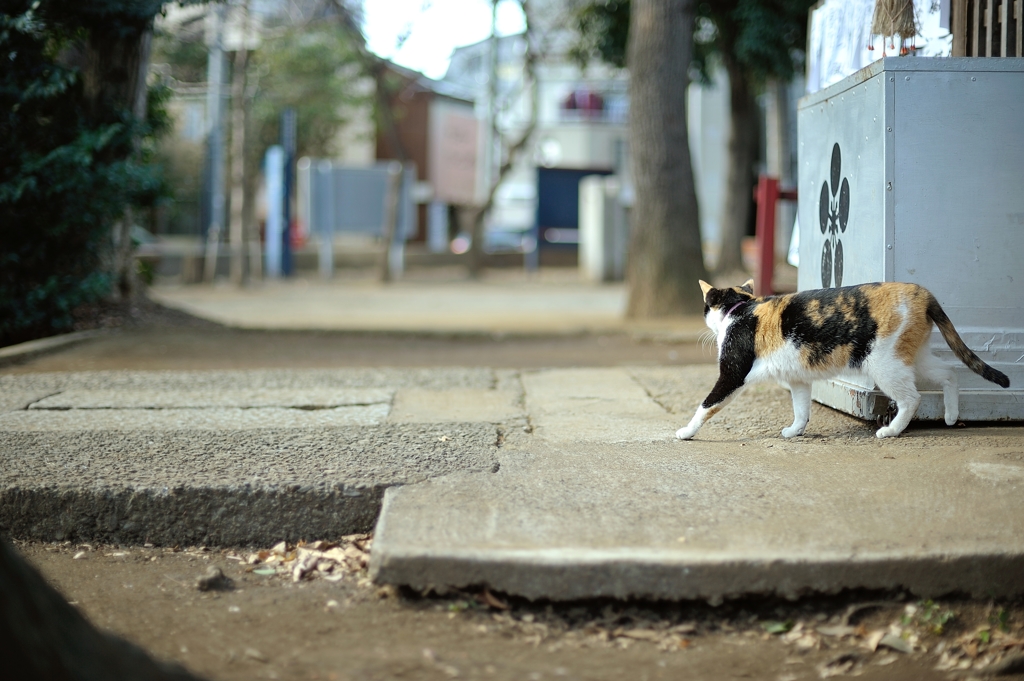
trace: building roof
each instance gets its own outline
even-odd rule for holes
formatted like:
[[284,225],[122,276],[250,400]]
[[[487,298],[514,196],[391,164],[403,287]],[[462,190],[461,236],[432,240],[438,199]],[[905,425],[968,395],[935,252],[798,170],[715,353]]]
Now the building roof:
[[430,92],[438,96],[472,105],[475,101],[475,94],[473,90],[460,84],[449,81],[434,80],[417,71],[399,65],[392,62],[386,61],[388,69],[401,76],[408,81],[407,87],[412,87],[421,91]]

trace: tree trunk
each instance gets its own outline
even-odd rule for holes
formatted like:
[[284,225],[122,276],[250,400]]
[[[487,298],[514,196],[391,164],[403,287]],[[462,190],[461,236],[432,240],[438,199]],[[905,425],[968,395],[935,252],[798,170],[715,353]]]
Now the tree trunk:
[[[82,74],[83,88],[90,116],[98,124],[108,109],[127,109],[137,121],[145,121],[148,95],[146,81],[152,42],[152,23],[135,33],[110,35],[94,30],[86,41]],[[109,266],[113,279],[114,288],[111,293],[115,296],[130,299],[139,294],[140,284],[135,268],[134,245],[131,239],[131,228],[135,219],[130,207],[114,227],[113,247]]]
[[730,89],[730,131],[728,149],[728,171],[720,235],[720,249],[715,271],[718,276],[743,270],[741,243],[749,225],[752,196],[754,186],[753,169],[757,151],[757,125],[756,106],[749,82],[742,68],[731,59],[726,58],[725,63],[728,74]]
[[702,255],[697,201],[687,134],[686,96],[693,43],[694,15],[693,0],[633,0],[627,57],[630,74],[629,94],[631,105],[629,128],[636,200],[631,215],[631,235],[627,275],[629,285],[628,318],[646,318],[702,312],[703,303],[697,281],[707,277]]

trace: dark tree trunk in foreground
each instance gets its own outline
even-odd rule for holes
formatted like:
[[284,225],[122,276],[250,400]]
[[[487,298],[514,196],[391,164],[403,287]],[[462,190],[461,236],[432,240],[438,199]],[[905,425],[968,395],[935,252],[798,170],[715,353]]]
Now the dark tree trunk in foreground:
[[733,273],[743,269],[741,242],[746,233],[750,218],[752,193],[754,185],[753,168],[757,151],[757,116],[756,105],[748,78],[743,68],[730,58],[724,59],[729,78],[730,94],[730,132],[728,148],[728,174],[722,214],[720,254],[715,268],[718,275]]
[[25,561],[15,551],[5,539],[0,539],[0,662],[3,678],[53,681],[199,681],[178,665],[156,662],[138,647],[119,638],[96,629]]
[[703,302],[697,279],[707,279],[702,255],[697,202],[687,134],[686,96],[693,43],[694,9],[692,0],[632,0],[627,59],[630,75],[630,141],[636,198],[631,217],[631,238],[628,263],[629,298],[626,316],[633,318],[647,318],[702,312]]

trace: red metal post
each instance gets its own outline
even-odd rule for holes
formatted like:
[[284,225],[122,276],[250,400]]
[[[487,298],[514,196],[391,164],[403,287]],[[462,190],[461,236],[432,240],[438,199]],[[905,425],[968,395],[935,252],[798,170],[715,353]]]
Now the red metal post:
[[775,225],[776,205],[779,200],[797,201],[797,191],[793,189],[779,189],[779,179],[765,175],[760,175],[754,197],[757,205],[755,238],[758,250],[758,265],[755,278],[755,294],[759,296],[771,295],[773,292],[772,283],[775,261]]
[[759,296],[771,295],[774,266],[775,234],[775,210],[779,192],[778,178],[760,175],[755,193],[755,199],[757,204],[755,237],[758,250],[758,264],[755,280],[755,294]]

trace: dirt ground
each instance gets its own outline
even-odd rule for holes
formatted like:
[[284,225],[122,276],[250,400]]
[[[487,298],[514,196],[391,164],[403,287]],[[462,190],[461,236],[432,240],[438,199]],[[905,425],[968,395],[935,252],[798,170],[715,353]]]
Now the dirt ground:
[[[269,570],[247,564],[248,550],[189,548],[184,549],[20,543],[16,547],[94,623],[136,642],[158,657],[174,660],[211,679],[562,679],[813,679],[852,675],[867,679],[959,679],[974,666],[1011,661],[1024,649],[1024,604],[949,600],[926,604],[894,594],[854,594],[796,602],[742,601],[713,608],[700,603],[630,603],[607,601],[564,604],[532,603],[485,592],[423,596],[370,585],[361,569],[294,581],[291,569]],[[195,586],[211,565],[219,566],[232,583],[231,589],[202,591]]]
[[[338,544],[252,548],[111,546],[16,542],[16,547],[92,622],[211,679],[680,679],[815,679],[850,675],[868,679],[955,679],[1002,671],[1002,678],[1024,679],[1024,602],[992,602],[954,599],[926,603],[899,593],[851,593],[795,601],[745,600],[713,608],[705,604],[598,601],[566,604],[532,603],[482,591],[438,595],[401,592],[369,583],[364,567],[372,538],[326,538]],[[113,369],[172,369],[450,365],[512,367],[692,364],[713,361],[710,352],[699,347],[611,336],[560,338],[468,338],[245,332],[155,314],[118,332],[2,369],[0,373]],[[311,550],[342,557],[332,571],[315,570],[295,581],[295,568]],[[231,582],[225,589],[200,590],[196,583],[215,564]]]

